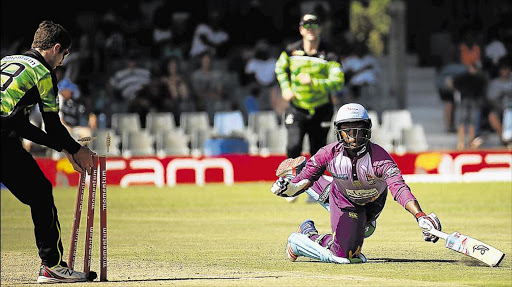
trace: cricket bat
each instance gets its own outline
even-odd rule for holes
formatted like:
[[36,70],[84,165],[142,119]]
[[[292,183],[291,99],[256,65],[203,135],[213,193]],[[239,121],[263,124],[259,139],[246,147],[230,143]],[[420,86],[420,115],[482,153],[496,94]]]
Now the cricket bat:
[[483,262],[493,267],[497,267],[505,256],[505,254],[499,250],[487,244],[466,235],[456,232],[449,234],[439,231],[435,229],[430,229],[429,233],[438,237],[445,239],[446,243],[445,247],[449,249],[453,250],[471,257]]

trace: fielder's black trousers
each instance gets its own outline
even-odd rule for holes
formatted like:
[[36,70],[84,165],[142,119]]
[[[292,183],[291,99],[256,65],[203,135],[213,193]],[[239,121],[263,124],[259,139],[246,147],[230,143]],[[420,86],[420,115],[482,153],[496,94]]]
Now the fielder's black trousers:
[[287,146],[287,157],[292,158],[300,156],[302,152],[303,141],[305,134],[308,134],[310,145],[310,154],[313,155],[321,148],[327,144],[327,136],[331,125],[334,112],[334,108],[332,104],[325,104],[315,109],[314,114],[312,114],[307,110],[299,108],[290,103],[285,113],[284,119],[288,137]]
[[1,160],[0,181],[9,189],[11,193],[23,203],[30,207],[36,241],[36,245],[39,251],[39,255],[42,260],[42,264],[52,267],[61,262],[63,251],[60,226],[52,192],[52,183],[47,179],[31,154],[24,149],[21,142],[18,138],[8,137],[1,135]]

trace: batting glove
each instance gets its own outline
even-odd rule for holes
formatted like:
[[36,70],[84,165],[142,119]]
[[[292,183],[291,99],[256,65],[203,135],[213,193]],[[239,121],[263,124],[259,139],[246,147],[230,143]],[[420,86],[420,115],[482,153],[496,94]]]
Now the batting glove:
[[310,182],[309,180],[305,179],[297,183],[292,183],[293,176],[288,176],[282,177],[275,181],[270,190],[276,195],[283,197],[292,197],[297,195],[308,187]]
[[431,213],[427,215],[423,212],[416,214],[416,218],[419,226],[423,231],[423,237],[425,241],[435,243],[440,239],[436,236],[432,235],[427,231],[434,229],[441,231],[442,229],[441,223],[437,216],[433,213]]

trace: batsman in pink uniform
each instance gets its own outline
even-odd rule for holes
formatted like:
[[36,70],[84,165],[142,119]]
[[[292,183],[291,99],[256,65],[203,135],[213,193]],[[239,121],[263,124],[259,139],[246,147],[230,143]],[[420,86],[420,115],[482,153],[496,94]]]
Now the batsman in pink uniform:
[[[334,122],[337,142],[326,145],[308,160],[301,158],[285,160],[278,169],[289,171],[275,182],[271,189],[276,195],[286,197],[295,196],[307,190],[310,195],[316,193],[319,203],[327,204],[326,209],[330,210],[332,234],[319,234],[311,220],[307,220],[301,224],[297,232],[292,233],[288,239],[287,252],[288,258],[294,262],[300,255],[331,263],[358,263],[368,261],[361,251],[365,238],[371,235],[375,229],[377,219],[385,204],[388,188],[393,199],[413,215],[422,231],[425,241],[437,242],[438,238],[424,231],[433,228],[441,230],[440,221],[434,213],[427,215],[423,212],[417,200],[404,180],[398,167],[388,152],[377,144],[371,142],[371,121],[365,108],[358,104],[346,104],[339,109]],[[327,170],[331,176],[324,175]]]

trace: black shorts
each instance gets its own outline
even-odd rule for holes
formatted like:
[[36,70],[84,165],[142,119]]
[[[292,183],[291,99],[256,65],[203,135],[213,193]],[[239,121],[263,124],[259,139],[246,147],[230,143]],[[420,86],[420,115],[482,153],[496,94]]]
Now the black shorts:
[[479,125],[481,109],[481,104],[478,100],[474,99],[462,99],[460,103],[457,104],[456,109],[456,119],[457,125],[463,125],[467,126],[472,125],[478,127]]
[[297,107],[290,103],[285,113],[285,126],[287,130],[287,157],[294,158],[302,154],[302,150],[304,135],[308,133],[310,145],[310,154],[314,155],[319,149],[327,144],[327,139],[328,133],[332,124],[332,120],[334,112],[334,106],[330,103],[326,104],[316,108],[314,113],[312,116],[309,111]]
[[453,103],[454,101],[454,94],[452,91],[444,89],[438,89],[438,91],[440,98],[443,102],[449,102]]

